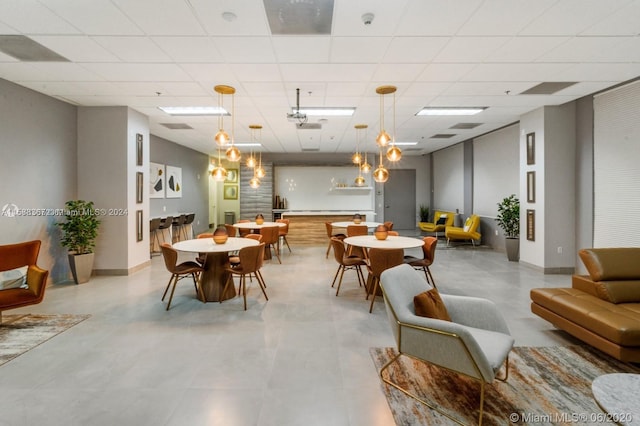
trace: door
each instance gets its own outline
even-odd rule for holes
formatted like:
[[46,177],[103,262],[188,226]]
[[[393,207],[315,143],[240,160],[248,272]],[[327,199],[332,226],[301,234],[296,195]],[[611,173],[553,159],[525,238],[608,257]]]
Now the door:
[[384,221],[393,221],[393,230],[415,230],[416,226],[416,171],[413,169],[402,170],[392,169],[390,172],[389,180],[384,184]]

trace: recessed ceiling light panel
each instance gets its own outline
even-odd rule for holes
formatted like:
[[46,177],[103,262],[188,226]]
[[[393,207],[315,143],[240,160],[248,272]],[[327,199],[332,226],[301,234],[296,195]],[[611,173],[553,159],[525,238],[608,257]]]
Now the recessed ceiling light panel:
[[217,106],[192,106],[190,107],[157,107],[162,111],[170,115],[181,116],[230,116],[229,112],[225,109]]
[[477,114],[487,109],[487,107],[425,107],[416,114],[418,116],[445,116],[468,115],[472,115]]

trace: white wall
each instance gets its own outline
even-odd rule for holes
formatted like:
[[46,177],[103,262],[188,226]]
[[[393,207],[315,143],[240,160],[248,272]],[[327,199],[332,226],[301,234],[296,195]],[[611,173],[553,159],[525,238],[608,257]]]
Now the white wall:
[[519,125],[514,125],[473,140],[473,147],[473,199],[474,213],[494,219],[497,215],[497,204],[504,198],[514,193],[520,198],[520,185],[519,174],[520,170],[519,159]]
[[437,210],[458,211],[463,212],[464,208],[464,150],[463,144],[458,144],[451,147],[433,153],[434,175],[434,206],[430,206],[432,211]]
[[[22,209],[62,209],[66,201],[76,197],[77,150],[76,131],[76,107],[9,82],[0,78],[0,167],[0,209],[7,204],[14,204]],[[60,230],[55,224],[63,220],[62,216],[50,214],[42,216],[24,216],[8,217],[0,215],[0,245],[38,239],[42,241],[38,264],[50,272],[50,280],[54,283],[65,281],[70,277],[66,250],[60,246]]]

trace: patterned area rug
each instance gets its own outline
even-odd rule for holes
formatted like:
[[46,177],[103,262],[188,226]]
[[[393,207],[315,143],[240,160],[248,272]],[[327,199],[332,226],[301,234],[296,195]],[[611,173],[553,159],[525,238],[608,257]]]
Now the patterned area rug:
[[0,326],[0,366],[9,361],[41,344],[66,330],[90,317],[90,315],[42,315],[36,314],[8,315],[4,314]]
[[[631,364],[622,363],[592,348],[580,346],[562,347],[516,347],[511,351],[509,377],[507,382],[494,381],[491,385],[486,386],[483,425],[536,424],[606,424],[591,391],[591,382],[598,376],[611,373],[640,373],[640,368]],[[460,419],[466,424],[477,424],[479,401],[479,382],[402,355],[399,361],[385,371],[392,380],[424,399],[432,402],[453,417]],[[408,397],[394,388],[381,382],[383,388],[397,425],[451,425],[453,421]],[[371,348],[370,352],[378,372],[398,352],[393,348]]]

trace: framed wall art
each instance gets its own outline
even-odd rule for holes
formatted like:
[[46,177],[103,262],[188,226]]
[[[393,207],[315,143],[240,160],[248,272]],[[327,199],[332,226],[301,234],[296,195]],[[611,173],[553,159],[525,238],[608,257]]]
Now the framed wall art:
[[530,203],[535,203],[535,171],[531,171],[527,172],[527,202]]
[[136,213],[136,241],[139,242],[143,240],[143,210],[137,210]]
[[164,198],[165,194],[165,170],[164,165],[156,163],[150,162],[149,165],[150,165],[149,182],[149,198]]
[[141,203],[143,202],[143,173],[141,172],[136,172],[136,203],[140,204]]
[[535,164],[535,132],[531,132],[526,135],[526,141],[527,161],[527,165],[531,165]]
[[531,241],[535,241],[535,210],[531,209],[527,209],[526,212],[526,230],[527,240]]
[[228,169],[226,178],[224,182],[227,183],[237,183],[238,181],[238,169]]
[[226,200],[237,200],[238,198],[238,186],[236,185],[224,185],[223,192],[224,196],[222,197]]
[[136,163],[139,167],[143,165],[143,135],[138,133],[136,135]]
[[166,165],[166,198],[182,198],[182,169],[178,167]]

